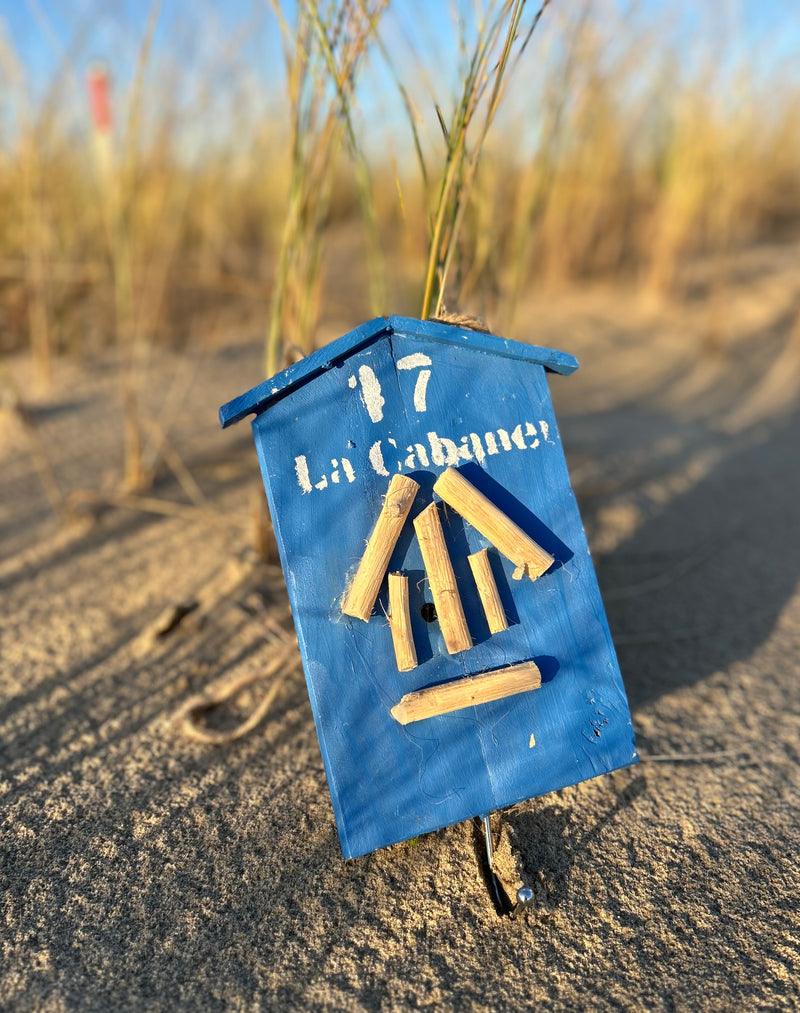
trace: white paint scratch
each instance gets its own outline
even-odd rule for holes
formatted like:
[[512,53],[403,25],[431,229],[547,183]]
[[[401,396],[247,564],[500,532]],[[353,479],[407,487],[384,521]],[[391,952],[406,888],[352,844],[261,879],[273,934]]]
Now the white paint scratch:
[[469,436],[472,446],[472,450],[476,460],[480,464],[482,464],[486,456],[481,442],[479,436],[475,433],[471,433]]
[[416,411],[421,413],[427,411],[426,398],[427,387],[431,374],[431,370],[427,369],[423,369],[419,374],[415,388],[414,395],[414,406]]
[[386,468],[381,449],[381,441],[376,441],[370,449],[368,457],[371,465],[373,469],[377,474],[386,477],[390,475]]
[[522,433],[522,424],[518,424],[512,432],[511,437],[512,442],[521,450],[528,449]]
[[[416,383],[414,393],[414,409],[420,413],[427,411],[426,397],[427,387],[431,374],[431,369],[422,369]],[[396,364],[399,370],[408,370],[432,365],[432,360],[426,355],[422,353],[413,353],[399,359]]]
[[409,370],[415,368],[426,366],[430,366],[432,362],[428,356],[422,353],[413,353],[400,358],[397,362],[397,368],[401,370]]
[[306,457],[302,455],[295,458],[295,469],[299,486],[304,494],[312,492],[312,486],[310,480],[308,467]]
[[532,443],[528,445],[530,449],[534,449],[539,446],[540,442],[537,436],[537,432],[535,426],[529,422],[525,422],[525,430],[527,435],[535,437]]
[[427,435],[430,445],[433,464],[438,467],[453,467],[457,465],[459,461],[458,448],[454,441],[448,438],[439,437],[436,432],[429,432]]
[[382,395],[381,386],[373,369],[366,365],[361,365],[358,371],[362,394],[362,398],[373,423],[377,423],[383,419],[383,408],[385,401]]

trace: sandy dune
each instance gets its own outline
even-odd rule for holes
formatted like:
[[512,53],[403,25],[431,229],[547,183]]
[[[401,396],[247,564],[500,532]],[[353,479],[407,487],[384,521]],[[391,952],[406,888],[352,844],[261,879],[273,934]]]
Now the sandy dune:
[[[65,528],[54,522],[21,430],[13,416],[0,420],[0,827],[0,1007],[13,1010],[220,1009],[523,1009],[795,1010],[800,1002],[800,702],[800,288],[796,246],[753,250],[731,264],[725,293],[708,290],[701,271],[685,305],[651,308],[627,290],[597,289],[529,304],[529,340],[573,351],[582,363],[576,376],[551,381],[558,415],[631,702],[642,765],[522,805],[505,816],[499,861],[535,891],[535,906],[517,922],[496,917],[479,872],[474,828],[466,824],[345,864],[341,859],[304,681],[295,670],[282,688],[266,721],[235,743],[213,747],[190,741],[169,721],[181,703],[213,680],[259,674],[276,648],[239,606],[285,608],[281,571],[251,561],[248,515],[258,469],[247,425],[221,433],[215,408],[259,379],[258,337],[196,352],[190,369],[164,356],[149,394],[153,406],[175,403],[174,439],[210,504],[208,512],[169,517],[115,508]],[[56,392],[30,406],[64,489],[107,487],[118,461],[117,375],[107,362],[61,365]],[[201,612],[159,639],[152,631],[166,607],[200,598]],[[257,681],[236,700],[244,714],[267,688]],[[178,483],[165,476],[154,495],[182,501]],[[219,727],[232,726],[241,715],[233,707],[209,720]],[[24,388],[30,365],[21,358],[10,366]]]

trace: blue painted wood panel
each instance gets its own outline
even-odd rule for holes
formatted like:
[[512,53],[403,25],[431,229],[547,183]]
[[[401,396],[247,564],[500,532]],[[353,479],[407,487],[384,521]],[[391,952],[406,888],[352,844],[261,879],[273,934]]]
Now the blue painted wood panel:
[[[283,564],[343,853],[347,858],[557,789],[636,761],[628,707],[593,568],[560,443],[543,365],[495,354],[485,335],[473,343],[432,340],[426,324],[394,318],[392,328],[306,380],[255,418],[253,428]],[[411,519],[431,500],[434,480],[448,466],[454,466],[555,557],[555,566],[537,581],[513,580],[513,565],[490,548],[491,562],[511,626],[490,637],[466,556],[488,545],[485,539],[451,510],[443,511],[445,533],[475,647],[456,655],[447,655],[437,622],[424,621],[421,606],[430,599]],[[389,567],[410,577],[412,627],[420,665],[410,672],[397,672],[386,613],[387,597],[385,581],[370,623],[342,616],[340,602],[378,516],[391,473],[412,474],[421,488]],[[534,658],[543,672],[543,686],[535,691],[401,727],[389,711],[407,691]]]

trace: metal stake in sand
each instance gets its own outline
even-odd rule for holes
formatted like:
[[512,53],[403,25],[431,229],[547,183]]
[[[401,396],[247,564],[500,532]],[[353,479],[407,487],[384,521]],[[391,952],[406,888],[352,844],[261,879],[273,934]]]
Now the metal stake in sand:
[[491,567],[487,548],[469,555],[468,559],[487,620],[491,634],[502,632],[508,628],[508,624]]
[[512,903],[496,871],[494,861],[494,851],[490,818],[490,814],[480,816],[483,823],[487,868],[492,896],[498,915],[508,914],[512,919],[532,905],[533,899],[533,891],[525,886],[521,886],[516,892],[516,903]]
[[439,623],[448,653],[453,654],[470,649],[473,645],[465,617],[452,565],[445,542],[437,505],[433,502],[415,518],[414,523]]
[[541,672],[532,660],[509,667],[463,678],[445,684],[428,687],[405,695],[391,710],[392,716],[401,724],[406,724],[536,689],[541,686]]
[[434,490],[445,502],[459,513],[503,554],[515,564],[517,568],[513,575],[514,580],[526,575],[532,580],[538,579],[553,564],[554,558],[533,540],[514,522],[453,468],[448,468],[438,479],[434,485]]
[[411,670],[417,666],[417,658],[410,621],[408,577],[401,574],[390,574],[388,578],[389,596],[389,621],[398,670],[402,672]]
[[382,509],[352,582],[345,596],[342,606],[343,613],[368,622],[393,550],[420,486],[410,477],[397,474],[391,479]]

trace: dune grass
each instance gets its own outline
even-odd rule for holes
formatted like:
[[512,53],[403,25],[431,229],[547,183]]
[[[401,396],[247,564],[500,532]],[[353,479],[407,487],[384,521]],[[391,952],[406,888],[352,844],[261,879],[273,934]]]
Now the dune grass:
[[289,120],[291,179],[271,299],[265,358],[265,374],[274,375],[284,364],[285,353],[304,355],[311,350],[315,325],[318,318],[321,250],[340,154],[344,147],[351,158],[354,184],[371,244],[369,277],[373,285],[371,299],[373,312],[379,312],[383,296],[382,258],[368,166],[352,120],[358,74],[379,29],[379,20],[388,0],[345,0],[336,6],[301,0],[293,26],[277,0],[272,1],[284,41]]
[[[620,275],[665,299],[681,296],[692,256],[711,255],[722,265],[726,251],[760,239],[797,234],[800,222],[800,84],[793,70],[707,36],[687,56],[686,34],[671,35],[650,7],[634,19],[612,4],[546,5],[488,1],[475,17],[465,3],[451,34],[439,40],[435,63],[403,42],[385,0],[331,0],[282,6],[276,0],[265,33],[282,38],[285,74],[261,74],[242,43],[249,26],[223,41],[208,70],[182,56],[178,37],[162,39],[156,60],[151,46],[158,6],[139,25],[128,78],[110,66],[112,125],[93,129],[78,26],[46,89],[37,89],[7,34],[0,44],[3,146],[0,161],[0,352],[30,346],[45,383],[57,352],[88,352],[115,342],[131,378],[153,344],[187,345],[211,326],[265,334],[265,369],[268,374],[313,346],[321,314],[356,324],[365,313],[394,312],[429,315],[443,304],[486,315],[509,336],[524,337],[517,309],[531,291]],[[141,434],[131,421],[126,456],[129,485],[143,483]],[[352,235],[348,292],[341,290],[340,240]],[[336,291],[327,284],[332,262],[338,267]]]

